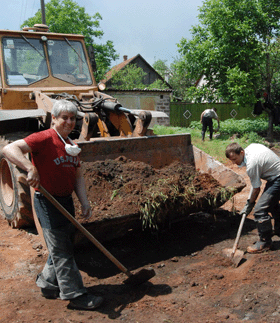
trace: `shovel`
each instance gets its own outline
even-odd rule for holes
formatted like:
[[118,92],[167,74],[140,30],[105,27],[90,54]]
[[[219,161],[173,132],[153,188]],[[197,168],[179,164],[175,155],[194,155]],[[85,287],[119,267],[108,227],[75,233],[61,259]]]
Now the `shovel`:
[[155,276],[155,272],[153,268],[143,269],[137,273],[133,274],[118,261],[106,248],[79,223],[60,203],[46,190],[40,185],[39,188],[40,192],[71,222],[95,245],[100,251],[118,267],[121,271],[125,273],[128,277],[124,282],[125,284],[136,285],[142,284],[150,279]]
[[237,235],[232,249],[228,248],[224,249],[223,252],[224,256],[229,257],[232,261],[236,268],[238,266],[243,257],[244,253],[243,251],[237,249],[238,244],[241,234],[244,223],[245,222],[246,214],[244,214],[246,213],[242,214],[242,218],[240,223]]

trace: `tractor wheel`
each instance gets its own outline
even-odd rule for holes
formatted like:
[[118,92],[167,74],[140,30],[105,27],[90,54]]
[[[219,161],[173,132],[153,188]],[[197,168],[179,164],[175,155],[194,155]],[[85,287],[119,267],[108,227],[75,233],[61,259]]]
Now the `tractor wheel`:
[[0,203],[6,219],[13,228],[20,228],[34,226],[32,207],[30,193],[30,188],[26,180],[26,176],[24,172],[14,165],[7,160],[2,154],[2,149],[0,152]]

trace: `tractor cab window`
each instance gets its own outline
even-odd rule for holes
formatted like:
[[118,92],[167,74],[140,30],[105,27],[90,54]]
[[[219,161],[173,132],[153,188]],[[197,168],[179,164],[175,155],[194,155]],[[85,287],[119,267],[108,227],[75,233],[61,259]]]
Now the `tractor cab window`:
[[67,82],[71,83],[75,85],[88,85],[92,84],[92,81],[87,63],[82,44],[78,41],[70,41],[66,38],[63,40],[53,40],[49,39],[47,42],[48,49],[48,53],[50,64],[51,72],[53,76]]
[[37,74],[40,64],[44,65],[47,70],[46,60],[43,48],[43,44],[40,39],[29,38],[22,36],[21,38],[11,37],[4,37],[2,40],[3,51],[4,57],[4,72],[7,84],[13,86],[28,85],[38,81],[46,76]]

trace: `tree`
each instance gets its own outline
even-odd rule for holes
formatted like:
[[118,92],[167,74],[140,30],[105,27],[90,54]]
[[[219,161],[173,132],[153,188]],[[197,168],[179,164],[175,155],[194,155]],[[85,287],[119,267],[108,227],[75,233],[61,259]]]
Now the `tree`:
[[153,67],[161,76],[164,79],[170,75],[170,70],[166,63],[167,62],[166,60],[164,61],[160,59],[158,59],[158,60],[154,62]]
[[[94,38],[101,39],[104,33],[100,28],[100,20],[102,20],[101,14],[96,13],[93,17],[86,13],[84,8],[79,6],[74,0],[50,0],[45,6],[45,10],[46,22],[49,27],[50,32],[76,34],[81,34],[85,36],[85,41],[87,48],[91,45],[94,47],[97,67],[96,77],[97,81],[103,78],[110,66],[112,61],[116,60],[118,57],[114,48],[112,41],[108,41],[104,44],[97,44],[94,42]],[[23,22],[22,26],[31,26],[42,22],[41,10],[38,10],[34,17],[32,17]]]
[[165,61],[159,59],[153,64],[153,68],[165,79],[168,78],[168,83],[172,86],[173,92],[172,100],[188,101],[189,96],[187,93],[188,89],[193,83],[188,76],[188,72],[187,71],[183,60],[175,59],[173,63],[172,62],[169,68]]
[[126,90],[141,89],[168,89],[167,85],[161,80],[157,80],[151,84],[147,85],[143,83],[144,77],[148,74],[146,73],[145,73],[141,67],[138,67],[134,64],[129,64],[122,69],[118,71],[114,71],[112,75],[112,86],[116,89]]
[[[278,0],[205,0],[199,14],[200,25],[192,28],[192,39],[188,41],[183,38],[179,45],[179,52],[182,56],[192,78],[198,78],[201,74],[205,75],[207,82],[204,93],[208,99],[214,101],[218,98],[222,98],[227,101],[233,101],[240,105],[255,104],[257,100],[256,95],[260,91],[268,93],[268,100],[271,100],[271,87],[277,65],[279,69],[279,45],[277,41],[280,29],[280,9]],[[264,105],[265,111],[269,114],[270,124],[268,136],[272,137],[273,117],[273,111]],[[192,95],[194,99],[198,93],[194,91]]]
[[112,76],[112,86],[116,89],[129,90],[137,88],[138,89],[144,89],[145,85],[143,84],[143,80],[146,73],[139,66],[138,68],[135,64],[131,64],[126,66],[122,69],[118,71],[113,71]]
[[192,86],[195,83],[196,79],[192,79],[191,75],[190,75],[188,66],[186,65],[184,60],[178,58],[174,60],[174,61],[170,66],[170,75],[169,84],[172,86],[173,90],[173,98],[176,102],[178,100],[186,102],[191,102],[190,97],[189,90]]

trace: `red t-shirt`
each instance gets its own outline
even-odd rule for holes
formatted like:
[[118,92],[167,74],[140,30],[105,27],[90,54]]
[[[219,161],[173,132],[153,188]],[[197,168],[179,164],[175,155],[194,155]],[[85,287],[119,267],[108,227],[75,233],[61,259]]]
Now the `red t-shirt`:
[[51,194],[57,196],[67,196],[73,193],[76,178],[76,168],[80,166],[80,162],[79,158],[68,155],[65,150],[65,145],[59,137],[54,129],[49,129],[37,133],[33,133],[24,139],[32,151],[31,156],[33,165],[35,165],[40,175],[40,184]]

